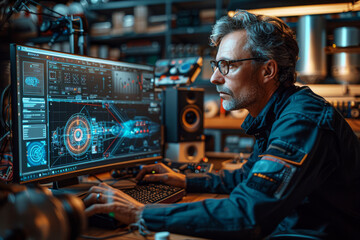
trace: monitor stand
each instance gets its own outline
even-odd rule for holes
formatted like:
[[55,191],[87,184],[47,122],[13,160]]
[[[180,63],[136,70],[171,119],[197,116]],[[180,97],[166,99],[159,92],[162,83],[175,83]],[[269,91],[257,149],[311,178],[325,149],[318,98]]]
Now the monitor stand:
[[93,183],[82,183],[80,182],[78,177],[72,177],[74,178],[65,179],[58,181],[53,182],[53,186],[51,190],[54,194],[72,194],[81,197],[86,195],[90,187],[94,185]]
[[79,181],[78,177],[75,177],[71,178],[65,179],[58,181],[54,181],[53,183],[53,187],[51,188],[56,189],[64,188],[79,184],[80,181]]

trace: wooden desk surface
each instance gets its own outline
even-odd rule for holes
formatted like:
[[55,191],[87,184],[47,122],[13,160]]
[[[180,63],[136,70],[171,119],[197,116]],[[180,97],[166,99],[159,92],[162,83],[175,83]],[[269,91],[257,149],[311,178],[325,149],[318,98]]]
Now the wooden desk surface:
[[[179,203],[193,202],[211,198],[219,199],[228,197],[228,195],[224,194],[217,194],[203,193],[199,194],[195,193],[188,193]],[[120,234],[125,231],[122,229],[111,230],[95,228],[90,228],[86,230],[86,231],[83,235],[94,237],[105,237],[118,234]],[[120,236],[115,236],[110,238],[106,238],[106,239],[117,240],[115,239],[130,240],[147,239],[151,240],[155,239],[155,238],[154,234],[145,237],[141,235],[138,231],[134,231],[134,232]],[[176,234],[171,233],[169,239],[174,240],[179,240],[189,239],[200,240],[205,238],[199,238],[195,237]],[[82,240],[89,239],[81,237],[77,239]]]

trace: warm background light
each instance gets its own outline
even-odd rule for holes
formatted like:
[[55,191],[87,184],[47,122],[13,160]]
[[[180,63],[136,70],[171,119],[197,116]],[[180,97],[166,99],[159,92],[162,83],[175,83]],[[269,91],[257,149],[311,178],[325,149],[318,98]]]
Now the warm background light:
[[[360,2],[358,1],[354,3],[340,3],[328,4],[306,5],[299,6],[281,7],[272,8],[252,9],[247,10],[252,13],[257,14],[270,15],[279,17],[294,16],[310,15],[319,14],[323,14],[340,13],[354,11],[360,11]],[[235,13],[234,11],[229,11],[228,14],[231,18]]]

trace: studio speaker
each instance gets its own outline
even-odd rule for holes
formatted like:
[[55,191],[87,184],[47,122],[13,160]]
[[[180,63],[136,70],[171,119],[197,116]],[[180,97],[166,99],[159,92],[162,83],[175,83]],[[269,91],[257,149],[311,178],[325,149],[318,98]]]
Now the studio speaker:
[[203,137],[203,122],[204,116],[203,112],[204,102],[204,89],[180,88],[167,88],[165,91],[164,107],[165,137],[165,141],[168,143],[189,142],[196,141],[201,141]]
[[166,143],[165,148],[165,155],[167,159],[168,157],[171,161],[178,162],[192,162],[197,163],[201,161],[205,156],[205,142],[203,141],[196,141],[192,142],[188,142],[170,143]]

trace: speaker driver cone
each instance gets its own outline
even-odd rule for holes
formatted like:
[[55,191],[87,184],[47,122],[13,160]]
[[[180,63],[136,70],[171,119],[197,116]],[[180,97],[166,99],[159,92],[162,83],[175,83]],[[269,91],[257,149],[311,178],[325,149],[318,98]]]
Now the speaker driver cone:
[[181,124],[184,129],[188,132],[196,132],[200,127],[200,111],[201,111],[197,106],[193,105],[190,105],[185,108],[184,109],[181,115]]

